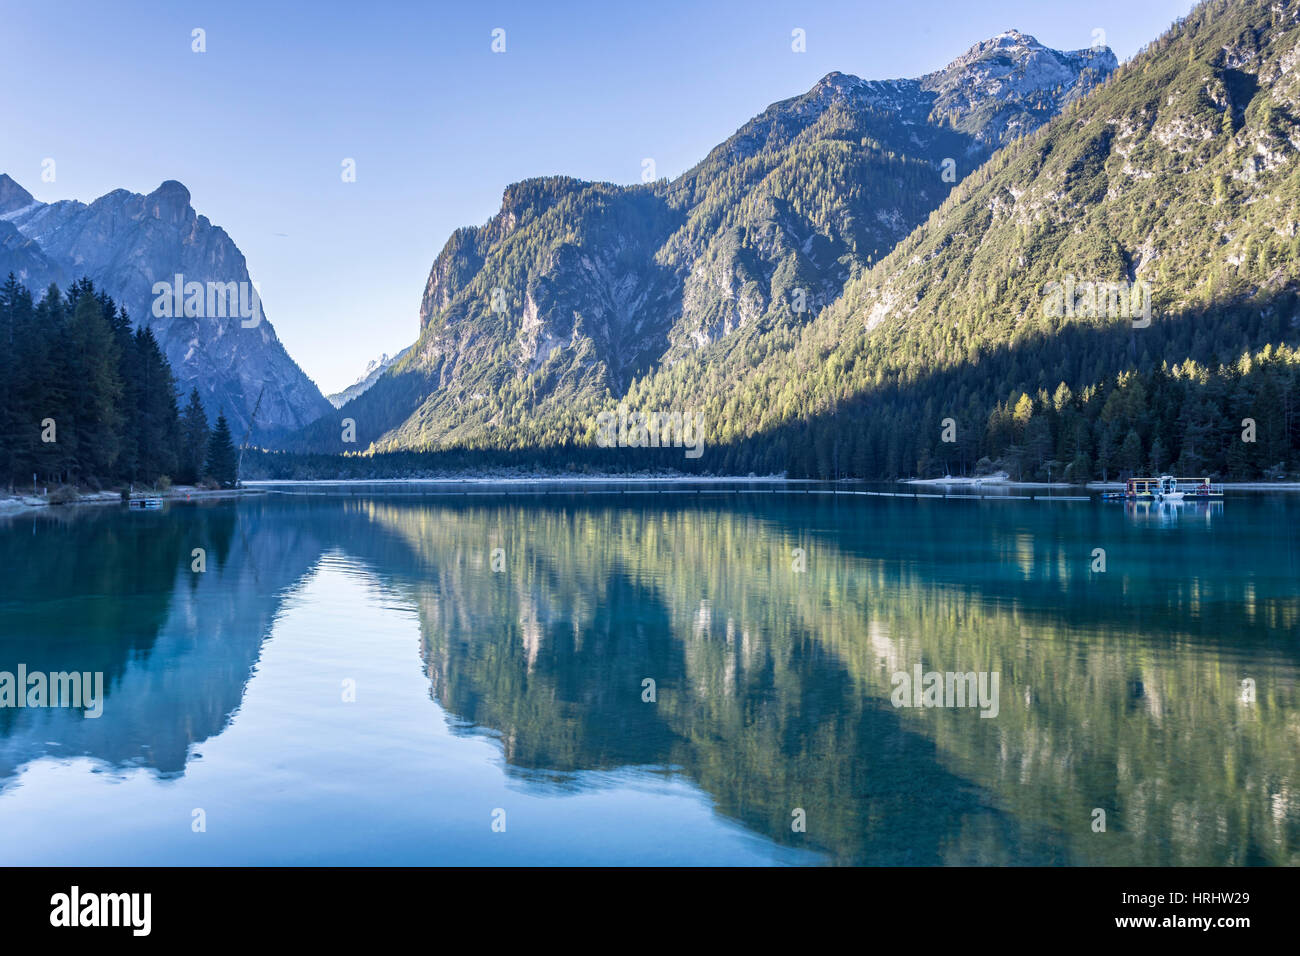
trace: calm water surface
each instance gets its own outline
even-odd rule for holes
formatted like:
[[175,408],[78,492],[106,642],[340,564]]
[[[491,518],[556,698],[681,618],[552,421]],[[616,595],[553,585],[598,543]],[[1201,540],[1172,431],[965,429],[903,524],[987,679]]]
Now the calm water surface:
[[[544,494],[419,494],[397,485],[294,491],[139,514],[111,508],[62,509],[0,521],[0,671],[103,671],[107,694],[98,720],[68,709],[0,709],[0,864],[1139,864],[1300,864],[1300,497],[1243,495],[1214,506],[1137,508],[1091,502],[920,499],[637,486]],[[925,670],[999,672],[999,714],[986,720],[973,708],[894,708],[891,677],[919,663]],[[207,572],[191,572],[192,549],[206,549]],[[655,680],[657,700],[643,702],[644,679]],[[1106,572],[1093,572],[1096,548],[1105,549]],[[1094,832],[1095,809],[1106,811],[1106,832]],[[806,815],[806,833],[791,829],[796,809]]]

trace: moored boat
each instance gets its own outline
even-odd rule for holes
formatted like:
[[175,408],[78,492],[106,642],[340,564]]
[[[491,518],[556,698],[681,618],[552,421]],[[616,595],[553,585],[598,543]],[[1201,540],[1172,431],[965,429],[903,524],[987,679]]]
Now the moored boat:
[[1198,478],[1178,478],[1167,474],[1157,477],[1136,477],[1128,479],[1122,492],[1109,492],[1102,495],[1103,499],[1114,500],[1132,500],[1145,499],[1171,501],[1195,499],[1221,498],[1223,494],[1221,487],[1213,486],[1208,477]]

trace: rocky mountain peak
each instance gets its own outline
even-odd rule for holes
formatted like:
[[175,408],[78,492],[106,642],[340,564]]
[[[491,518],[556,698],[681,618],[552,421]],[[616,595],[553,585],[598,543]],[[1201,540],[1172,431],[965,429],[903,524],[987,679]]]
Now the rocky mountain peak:
[[971,133],[987,144],[1000,145],[1028,132],[1075,99],[1102,83],[1119,65],[1114,53],[1104,46],[1062,52],[1045,46],[1032,36],[1013,29],[977,43],[943,69],[920,78],[920,87],[935,97],[931,115],[955,127]]
[[832,71],[820,79],[810,92],[813,96],[821,92],[843,93],[860,87],[864,81],[856,76],[838,71]]
[[197,385],[206,407],[213,414],[222,408],[239,435],[247,428],[252,408],[266,386],[256,425],[260,435],[297,429],[328,412],[329,404],[287,354],[265,315],[239,312],[228,302],[217,303],[210,291],[186,314],[156,313],[155,282],[173,282],[176,276],[209,290],[213,284],[232,285],[245,291],[236,293],[240,310],[250,308],[252,283],[244,256],[226,232],[192,209],[190,191],[181,182],[166,180],[147,196],[116,188],[88,205],[71,199],[47,204],[35,201],[7,177],[0,181],[0,219],[8,229],[0,231],[0,277],[13,270],[26,285],[42,292],[49,282],[63,284],[86,276],[127,310],[135,322],[149,324],[168,358],[183,392]]
[[923,88],[943,93],[959,86],[975,87],[985,95],[1022,94],[1031,90],[1046,90],[1058,85],[1071,85],[1076,79],[1081,64],[1086,64],[1106,74],[1118,67],[1118,61],[1109,47],[1101,46],[1071,51],[1059,51],[1045,46],[1032,36],[1013,29],[976,44],[941,70],[922,77],[920,81]]
[[36,202],[33,196],[7,174],[0,172],[0,216],[31,205]]
[[190,205],[191,195],[188,189],[178,181],[168,180],[162,183],[152,192],[145,197],[147,209],[154,217],[167,223],[178,224],[193,214]]
[[1031,57],[1038,54],[1055,52],[1044,46],[1034,37],[1015,29],[1011,29],[975,44],[937,73],[944,74],[968,69],[974,64],[987,59],[998,57],[1022,64]]

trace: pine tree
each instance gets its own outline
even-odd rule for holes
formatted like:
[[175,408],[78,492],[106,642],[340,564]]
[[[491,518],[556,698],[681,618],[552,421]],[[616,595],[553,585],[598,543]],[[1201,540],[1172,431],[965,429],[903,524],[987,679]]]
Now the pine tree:
[[1143,462],[1143,451],[1141,439],[1136,429],[1130,429],[1119,451],[1118,460],[1120,468],[1132,473],[1141,470]]
[[[19,409],[15,416],[18,423],[17,477],[25,483],[34,472],[45,480],[63,480],[75,459],[77,436],[71,427],[71,382],[76,372],[70,352],[71,342],[66,303],[57,285],[52,283],[30,314],[31,320],[25,334],[19,333],[14,387]],[[47,443],[41,440],[45,420],[53,420],[56,441]]]
[[177,473],[179,483],[196,484],[204,474],[208,447],[210,438],[208,422],[197,387],[191,391],[181,424],[181,447],[180,462]]
[[237,459],[229,425],[222,411],[219,415],[209,441],[206,468],[207,476],[224,488],[234,487],[236,481]]
[[39,485],[81,480],[95,485],[128,480],[152,481],[175,470],[180,440],[174,381],[169,363],[148,328],[133,332],[126,312],[84,277],[71,285],[65,294],[53,283],[35,304],[29,290],[11,276],[0,288],[0,482],[7,486],[30,488],[35,473]]
[[6,282],[0,289],[0,474],[8,477],[14,473],[17,453],[16,440],[20,427],[16,417],[18,409],[14,387],[16,350],[21,334],[17,328],[21,287],[11,271]]
[[118,354],[118,379],[121,384],[120,401],[122,416],[118,434],[118,451],[115,467],[117,476],[133,481],[150,478],[150,468],[146,459],[149,453],[144,427],[139,390],[143,387],[142,378],[145,374],[143,358],[132,333],[130,320],[125,309],[117,309],[111,299],[99,293],[96,298],[100,305],[101,311],[113,334]]
[[1152,475],[1160,475],[1167,463],[1167,454],[1164,445],[1158,435],[1153,441],[1150,450],[1150,471]]
[[[70,392],[71,432],[75,439],[74,477],[96,479],[112,476],[120,451],[122,386],[119,367],[119,348],[113,329],[106,320],[101,302],[85,288],[75,292],[76,304],[69,332],[69,351],[65,356],[71,363],[71,376],[67,380]],[[59,422],[60,442],[68,431],[63,422]]]
[[180,435],[174,377],[150,327],[142,326],[135,333],[132,348],[135,358],[135,383],[136,416],[133,430],[137,438],[136,469],[141,479],[152,480],[176,474],[179,465]]

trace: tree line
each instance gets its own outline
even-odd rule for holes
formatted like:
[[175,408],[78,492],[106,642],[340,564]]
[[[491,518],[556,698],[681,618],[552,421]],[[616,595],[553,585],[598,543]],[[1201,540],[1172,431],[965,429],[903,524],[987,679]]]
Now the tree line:
[[10,491],[62,485],[81,486],[94,490],[137,483],[149,485],[195,484],[206,480],[228,488],[236,483],[236,454],[229,426],[222,413],[211,430],[197,389],[193,389],[182,413],[174,373],[152,330],[146,324],[134,328],[126,310],[84,277],[62,291],[53,283],[38,300],[11,272],[0,292],[0,478]]
[[[611,474],[662,472],[726,475],[785,475],[792,478],[883,480],[915,476],[968,475],[1003,470],[1016,480],[1106,480],[1172,471],[1180,476],[1238,480],[1279,479],[1294,473],[1300,461],[1300,348],[1283,343],[1243,351],[1235,361],[1155,361],[1148,355],[1109,374],[1096,375],[1100,347],[1087,348],[1078,332],[1035,344],[1030,350],[1009,349],[981,355],[979,361],[858,393],[762,432],[745,434],[743,421],[705,417],[703,455],[688,460],[679,448],[599,448],[591,439],[593,417],[574,412],[556,430],[502,428],[496,435],[430,450],[347,455],[258,453],[248,467],[257,477],[303,479],[433,477],[460,472]],[[758,407],[743,402],[731,410],[741,415]],[[1024,380],[1057,383],[1025,388]],[[1072,367],[1091,369],[1091,374],[1070,374]]]

